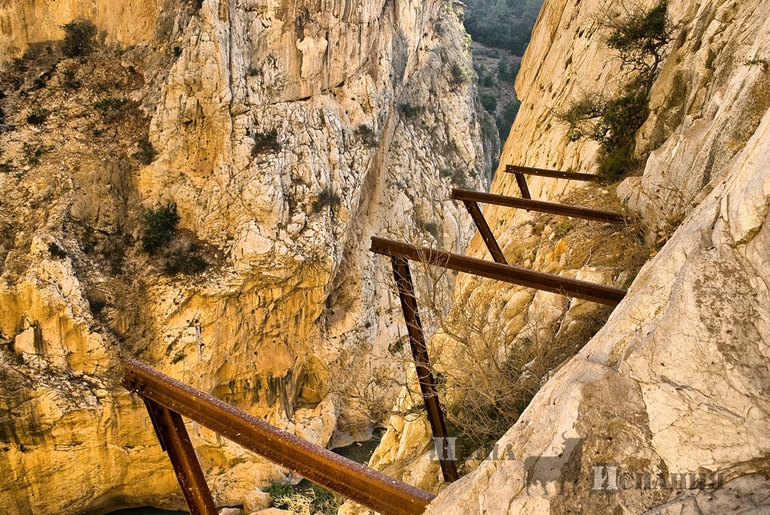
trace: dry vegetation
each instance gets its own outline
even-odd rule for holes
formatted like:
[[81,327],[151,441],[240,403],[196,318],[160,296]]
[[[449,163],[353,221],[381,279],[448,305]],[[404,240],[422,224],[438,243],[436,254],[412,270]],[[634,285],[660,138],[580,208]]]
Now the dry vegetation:
[[[458,438],[458,452],[461,460],[486,455],[492,446],[515,422],[544,383],[585,345],[604,324],[612,310],[606,306],[552,294],[538,294],[533,290],[468,276],[458,283],[459,291],[452,290],[456,275],[442,269],[411,263],[423,324],[430,339],[430,354],[450,432]],[[573,276],[582,272],[611,278],[615,286],[628,287],[652,251],[644,240],[645,228],[641,223],[617,226],[551,215],[532,213],[512,224],[509,220],[491,224],[500,241],[514,241],[503,249],[509,263],[551,273]],[[407,338],[403,337],[392,357],[411,381],[401,381],[410,399],[394,414],[413,419],[424,412],[422,397],[415,382]],[[624,212],[612,189],[589,186],[559,200],[564,203]],[[396,239],[420,245],[426,244],[424,233],[402,231]],[[390,376],[372,380],[381,383],[395,380]],[[366,392],[362,392],[361,404],[366,404]],[[517,236],[505,239],[506,232]]]

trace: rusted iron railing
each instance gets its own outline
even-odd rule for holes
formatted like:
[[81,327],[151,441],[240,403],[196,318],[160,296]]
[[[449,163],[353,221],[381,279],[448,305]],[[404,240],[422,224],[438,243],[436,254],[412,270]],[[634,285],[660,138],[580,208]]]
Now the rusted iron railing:
[[458,479],[458,474],[453,450],[450,446],[446,426],[437,391],[435,380],[430,368],[430,363],[413,283],[407,260],[399,256],[392,256],[391,260],[394,277],[398,290],[409,336],[410,345],[420,387],[434,439],[435,450],[437,454],[445,482],[452,482]]
[[507,165],[505,172],[514,174],[523,198],[527,199],[531,199],[531,195],[528,186],[525,175],[532,175],[552,178],[593,182],[600,182],[601,177],[591,174],[568,172],[538,168],[529,167],[517,165]]
[[467,202],[479,202],[520,209],[564,216],[614,224],[627,224],[632,222],[631,218],[619,213],[551,202],[535,200],[458,189],[454,189],[450,198]]
[[515,266],[502,264],[452,253],[427,247],[420,247],[379,237],[372,237],[370,250],[375,253],[392,257],[398,257],[505,282],[518,285],[570,296],[607,305],[615,306],[626,296],[626,290],[535,271]]
[[585,219],[593,221],[617,224],[625,224],[632,223],[632,219],[619,213],[537,200],[532,200],[525,174],[562,179],[598,182],[599,177],[589,174],[558,171],[514,165],[508,165],[505,172],[514,173],[521,193],[522,198],[458,189],[453,189],[451,199],[462,201],[472,218],[493,259],[498,263],[507,264],[504,254],[489,226],[478,204],[479,202],[514,208]]
[[451,199],[463,201],[495,263],[425,247],[419,247],[378,237],[372,237],[370,251],[390,257],[406,323],[417,373],[444,478],[448,483],[457,479],[457,469],[449,442],[444,419],[433,376],[420,318],[408,261],[415,261],[541,290],[568,295],[586,300],[614,306],[622,300],[626,294],[625,290],[544,273],[509,265],[479,206],[479,202],[616,224],[630,223],[631,219],[621,214],[599,210],[548,202],[532,200],[524,174],[529,174],[562,179],[597,181],[598,177],[592,175],[533,168],[512,165],[506,168],[507,172],[515,173],[523,198],[518,198],[459,189],[453,189]]
[[456,192],[461,191],[454,188],[452,198],[462,200],[467,210],[471,216],[482,238],[495,262],[503,264],[508,264],[503,252],[485,218],[476,200],[469,198],[464,198],[460,195],[456,196]]
[[499,256],[504,262],[491,262],[425,247],[420,247],[372,236],[370,252],[391,257],[394,277],[399,293],[419,382],[434,439],[435,448],[445,482],[452,482],[458,478],[455,457],[450,446],[444,418],[433,375],[418,310],[418,306],[409,267],[408,260],[429,264],[523,286],[558,293],[613,306],[620,302],[626,294],[625,290],[525,269],[506,264],[501,251]]
[[271,425],[222,401],[171,378],[138,361],[128,358],[122,361],[125,371],[123,385],[144,400],[162,447],[168,454],[192,514],[216,515],[217,511],[182,420],[183,416],[268,459],[313,482],[336,492],[374,510],[388,514],[421,514],[433,498],[431,494],[350,460]]

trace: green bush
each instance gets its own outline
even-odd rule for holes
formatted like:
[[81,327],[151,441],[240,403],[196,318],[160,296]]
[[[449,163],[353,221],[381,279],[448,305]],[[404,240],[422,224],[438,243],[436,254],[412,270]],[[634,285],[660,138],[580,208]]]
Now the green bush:
[[495,87],[497,84],[494,75],[485,73],[484,75],[480,77],[480,85],[484,87],[491,88]]
[[25,165],[34,166],[40,164],[42,156],[51,151],[53,147],[46,146],[42,144],[30,144],[25,142],[22,149],[23,153],[22,160]]
[[614,149],[626,146],[633,141],[636,133],[646,120],[649,115],[647,90],[631,86],[619,97],[609,100],[603,105],[600,120],[594,129],[593,138],[601,142],[606,148]]
[[762,58],[757,58],[753,59],[748,59],[743,62],[744,66],[748,66],[748,67],[760,65],[764,68],[768,68],[768,63],[766,59]]
[[485,141],[491,141],[495,139],[497,131],[497,128],[493,118],[490,116],[480,116],[482,136]]
[[55,242],[51,242],[48,246],[48,250],[52,257],[59,259],[63,259],[67,257],[67,253],[59,244]]
[[623,18],[613,18],[607,24],[613,29],[607,40],[608,46],[620,53],[624,63],[631,63],[649,82],[650,88],[657,73],[658,66],[662,60],[664,47],[671,41],[671,33],[667,13],[667,0],[663,0],[647,12],[639,11]]
[[500,116],[496,117],[496,122],[501,142],[504,142],[508,136],[520,107],[520,103],[518,100],[507,103],[504,107]]
[[143,219],[143,232],[141,237],[142,249],[149,254],[154,254],[160,249],[169,243],[175,234],[177,225],[180,219],[175,205],[172,204],[155,209],[147,209],[144,214]]
[[634,146],[632,142],[629,142],[620,147],[602,147],[599,156],[599,175],[610,183],[617,182],[634,169],[638,165],[638,161],[634,157]]
[[512,83],[514,82],[519,70],[520,65],[517,61],[511,60],[510,62],[502,58],[498,63],[498,69],[497,74],[500,80],[507,82]]
[[466,67],[458,63],[454,63],[451,69],[450,83],[456,85],[465,83],[469,81],[472,76],[472,72]]
[[[462,189],[467,189],[468,187],[466,174],[462,170],[458,169],[446,169],[441,172],[443,176],[448,177],[452,184]],[[469,175],[476,176],[475,172],[471,171]],[[422,226],[419,220],[418,222],[418,226]]]
[[491,47],[505,49],[519,56],[523,55],[529,41],[531,32],[544,0],[468,0],[465,21],[465,27],[474,40]]
[[62,27],[65,32],[65,37],[63,49],[64,54],[69,57],[78,57],[87,55],[91,53],[93,49],[93,40],[97,32],[96,27],[89,20],[79,19],[67,24]]
[[486,111],[493,115],[496,113],[497,107],[497,99],[495,95],[491,93],[485,92],[480,92],[479,97],[482,105]]
[[377,136],[375,132],[368,125],[362,124],[356,129],[356,133],[368,147],[375,147],[378,145]]
[[76,70],[73,68],[65,68],[61,73],[61,83],[63,88],[73,90],[81,87],[82,83],[76,77]]
[[285,483],[276,482],[271,484],[268,488],[267,492],[273,499],[273,508],[285,509],[288,506],[280,500],[294,494],[294,489],[293,485]]
[[399,110],[406,119],[413,119],[419,116],[423,112],[424,108],[423,106],[415,106],[409,103],[403,103],[399,105]]
[[128,102],[128,99],[124,98],[112,97],[106,97],[94,103],[94,108],[100,112],[102,116],[106,116],[112,114],[114,115],[117,111],[121,110]]
[[340,507],[344,502],[344,498],[325,488],[314,484],[311,487],[312,496],[311,513],[316,514],[331,514],[336,515]]
[[586,95],[571,104],[565,112],[559,114],[559,118],[569,126],[568,136],[571,141],[588,138],[598,141],[601,145],[598,161],[600,174],[606,181],[617,182],[639,165],[635,157],[635,136],[650,114],[648,106],[650,91],[657,76],[665,47],[672,38],[667,15],[667,0],[663,0],[647,12],[638,11],[623,18],[611,18],[605,22],[613,29],[607,41],[609,47],[618,51],[625,66],[630,66],[636,73],[635,78],[625,85],[622,94],[609,100],[596,95]]

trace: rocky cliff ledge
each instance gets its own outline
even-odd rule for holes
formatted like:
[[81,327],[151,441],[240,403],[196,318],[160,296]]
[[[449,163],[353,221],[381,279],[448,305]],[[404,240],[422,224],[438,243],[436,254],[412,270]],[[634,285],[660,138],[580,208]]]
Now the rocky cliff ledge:
[[[770,241],[770,78],[769,1],[746,2],[671,0],[667,5],[675,31],[659,76],[651,91],[651,114],[637,135],[637,155],[650,153],[641,176],[625,180],[616,190],[655,232],[684,220],[671,238],[635,278],[626,299],[616,308],[603,329],[544,385],[518,421],[498,443],[498,449],[510,449],[505,459],[488,459],[461,481],[445,489],[430,509],[432,513],[723,513],[754,509],[767,511],[770,410],[768,296]],[[503,162],[594,172],[597,144],[571,141],[554,112],[587,92],[610,94],[623,82],[617,61],[612,59],[597,21],[602,11],[623,8],[622,2],[548,0],[543,8],[517,82],[517,92],[524,102],[505,148]],[[558,197],[573,185],[544,179],[530,187],[537,198]],[[492,191],[516,194],[513,178],[498,172]],[[475,238],[470,252],[483,252],[482,242]],[[504,217],[502,210],[488,210],[489,219]]]
[[[443,246],[463,246],[470,235],[468,221],[456,206],[440,203],[454,181],[481,187],[484,165],[473,85],[461,71],[470,70],[470,55],[459,18],[450,3],[431,1],[290,3],[243,0],[161,1],[133,2],[0,1],[0,59],[3,63],[1,110],[0,321],[0,504],[11,513],[83,513],[135,505],[184,506],[173,474],[155,438],[142,403],[119,388],[119,356],[130,355],[319,444],[341,444],[365,437],[395,399],[395,387],[371,379],[384,366],[391,378],[400,375],[388,347],[400,336],[400,307],[388,292],[389,264],[368,254],[368,236],[408,226]],[[238,505],[256,489],[284,477],[285,472],[191,424],[193,440],[219,505]],[[170,247],[148,256],[140,247],[146,210],[174,206],[181,219]],[[88,56],[66,58],[61,54],[62,26],[77,18],[90,20],[97,29],[96,46]]]

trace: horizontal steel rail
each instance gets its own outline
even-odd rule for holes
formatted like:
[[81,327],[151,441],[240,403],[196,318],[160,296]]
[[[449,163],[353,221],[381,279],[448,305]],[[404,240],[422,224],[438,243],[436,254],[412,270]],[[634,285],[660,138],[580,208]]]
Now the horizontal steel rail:
[[451,198],[457,200],[479,202],[508,207],[578,218],[615,224],[624,224],[632,222],[630,218],[618,213],[550,202],[520,198],[453,188]]
[[372,237],[370,251],[392,257],[402,257],[410,260],[429,264],[523,286],[566,295],[612,306],[617,305],[626,295],[626,290],[558,276],[509,265],[482,260],[426,247],[419,247],[378,237]]
[[418,514],[423,512],[435,496],[348,459],[273,426],[214,397],[171,378],[134,359],[127,358],[122,361],[125,371],[123,386],[143,398],[156,403],[195,422],[315,483],[334,491],[372,509],[388,514]]
[[601,182],[601,177],[591,174],[568,172],[553,170],[529,167],[517,165],[507,165],[505,172],[511,173],[532,175],[552,178],[584,181],[597,182]]

